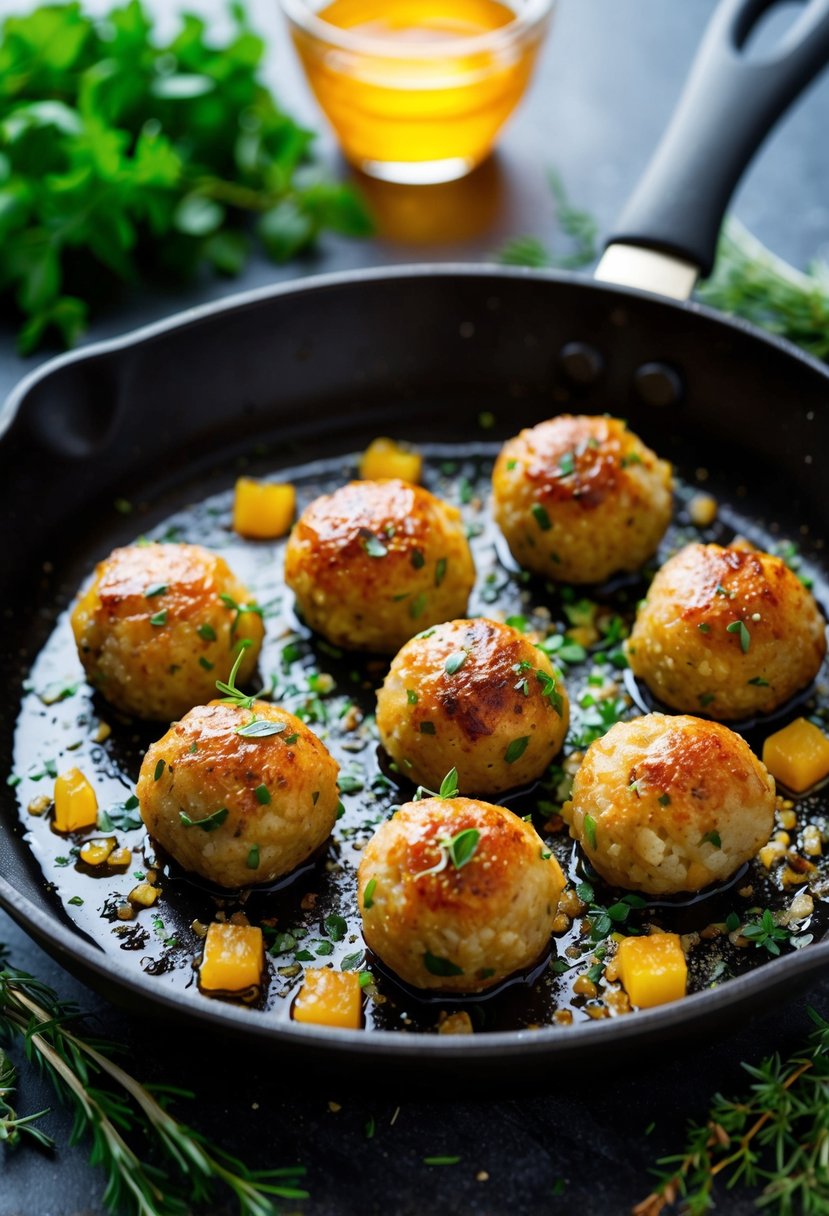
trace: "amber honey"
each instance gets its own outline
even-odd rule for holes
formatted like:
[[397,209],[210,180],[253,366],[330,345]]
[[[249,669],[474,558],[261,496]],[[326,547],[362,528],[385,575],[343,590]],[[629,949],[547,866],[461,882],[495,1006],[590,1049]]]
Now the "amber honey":
[[300,0],[282,0],[292,24],[292,34],[313,91],[332,124],[348,159],[372,175],[412,183],[445,181],[464,174],[488,154],[498,133],[526,90],[553,0],[529,0],[511,5],[495,0],[335,0],[316,9]]

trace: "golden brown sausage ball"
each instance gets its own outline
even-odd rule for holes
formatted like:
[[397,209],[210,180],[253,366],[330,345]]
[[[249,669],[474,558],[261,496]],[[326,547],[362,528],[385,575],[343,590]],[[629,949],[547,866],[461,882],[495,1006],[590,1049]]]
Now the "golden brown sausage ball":
[[562,415],[523,431],[504,445],[493,470],[494,514],[515,559],[526,568],[551,579],[577,583],[603,582],[616,572],[636,570],[655,552],[672,516],[672,467],[647,448],[620,420],[604,417]]
[[690,544],[674,556],[657,572],[626,646],[631,669],[663,703],[680,710],[703,712],[725,721],[772,710],[814,679],[826,651],[825,624],[813,597],[780,558],[747,548]]
[[435,799],[406,804],[379,828],[363,852],[358,878],[358,900],[366,943],[403,981],[418,988],[481,992],[534,963],[547,947],[565,879],[555,858],[548,853],[533,827],[504,808],[465,798]]
[[301,721],[273,704],[254,701],[251,709],[216,701],[192,709],[149,749],[142,764],[137,789],[142,818],[151,836],[184,868],[220,886],[232,889],[271,881],[294,870],[326,840],[335,821],[339,800],[337,781],[338,766],[319,739]]
[[561,813],[595,869],[610,884],[658,895],[694,891],[729,877],[767,841],[774,823],[775,782],[741,737],[721,724],[690,717],[652,714],[614,725],[607,734],[590,745],[574,781],[571,801],[565,804]]
[[119,548],[98,565],[91,587],[81,595],[71,614],[71,624],[81,660],[90,683],[117,709],[139,717],[169,721],[215,695],[215,680],[227,680],[242,640],[250,641],[237,677],[242,684],[253,673],[264,633],[261,615],[256,612],[239,612],[236,606],[251,603],[249,594],[220,557],[195,544],[149,544]]
[[476,573],[459,511],[420,487],[400,480],[356,481],[314,501],[306,508],[291,534],[285,554],[285,578],[308,625],[339,647],[391,653],[423,628],[464,612]]
[[540,776],[563,745],[569,721],[569,705],[564,685],[546,655],[512,627],[485,619],[459,620],[439,624],[408,642],[394,659],[377,699],[377,723],[381,742],[404,776],[435,791],[448,771],[456,767],[462,793],[492,794],[530,782]]

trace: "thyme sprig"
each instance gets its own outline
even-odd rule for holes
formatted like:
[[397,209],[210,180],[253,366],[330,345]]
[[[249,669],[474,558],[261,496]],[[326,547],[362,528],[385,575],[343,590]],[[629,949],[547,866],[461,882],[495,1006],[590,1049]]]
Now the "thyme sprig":
[[[26,1057],[45,1074],[62,1100],[73,1109],[75,1117],[70,1142],[91,1141],[91,1162],[104,1170],[107,1180],[102,1202],[111,1211],[127,1211],[136,1216],[188,1216],[194,1205],[213,1204],[216,1183],[223,1183],[236,1196],[241,1216],[275,1216],[273,1198],[300,1199],[308,1196],[297,1184],[305,1173],[302,1167],[255,1171],[170,1114],[167,1103],[173,1098],[193,1098],[192,1093],[170,1087],[145,1087],[109,1057],[110,1045],[81,1035],[78,1025],[80,1015],[75,1006],[61,1000],[49,987],[28,974],[10,968],[0,946],[0,1036],[7,1041],[20,1040]],[[10,1126],[10,1135],[24,1131],[47,1144],[49,1139],[31,1125],[45,1111],[19,1121],[7,1102],[14,1084],[14,1072],[7,1064],[0,1076],[0,1127]],[[154,1150],[159,1164],[150,1164],[133,1145]]]
[[829,1024],[812,1009],[808,1011],[815,1025],[804,1049],[783,1060],[777,1052],[763,1060],[759,1066],[741,1065],[752,1081],[748,1093],[732,1100],[717,1093],[704,1123],[690,1124],[684,1151],[659,1160],[658,1182],[653,1192],[632,1209],[633,1216],[657,1216],[669,1210],[688,1216],[702,1216],[715,1208],[715,1187],[720,1180],[730,1189],[738,1183],[759,1188],[757,1207],[780,1216],[818,1216],[829,1211]]

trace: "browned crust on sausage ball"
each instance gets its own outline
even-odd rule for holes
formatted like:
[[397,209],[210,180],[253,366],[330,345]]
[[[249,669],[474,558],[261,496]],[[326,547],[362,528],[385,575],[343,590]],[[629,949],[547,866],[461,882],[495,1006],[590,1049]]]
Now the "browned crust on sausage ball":
[[[147,750],[136,787],[142,816],[151,836],[185,868],[223,887],[234,888],[271,881],[294,870],[326,840],[335,820],[339,799],[337,784],[338,765],[315,734],[299,719],[273,704],[256,701],[250,709],[217,701],[193,709]],[[256,718],[280,726],[279,733],[246,737],[238,732]],[[206,831],[197,823],[226,810],[221,824]],[[185,824],[182,813],[193,822]]]
[[[533,827],[503,808],[466,798],[430,799],[404,805],[376,833],[363,852],[358,881],[358,898],[366,944],[403,980],[417,987],[471,992],[482,991],[537,960],[549,940],[564,879],[556,860],[548,854]],[[471,829],[480,835],[472,858],[459,868],[444,860],[445,851],[439,843]],[[450,963],[460,974],[436,975],[428,967],[427,954]]]
[[773,779],[740,736],[721,724],[689,716],[653,714],[614,725],[606,735],[591,744],[575,777],[571,799],[561,812],[596,870],[611,884],[657,894],[696,890],[728,877],[767,841],[774,822],[775,795]]
[[94,581],[73,607],[70,620],[81,660],[90,683],[118,709],[137,716],[168,721],[215,694],[215,680],[227,680],[242,639],[250,641],[238,674],[240,684],[250,677],[255,667],[264,632],[261,616],[253,612],[240,613],[220,598],[229,595],[231,603],[250,604],[250,596],[222,558],[198,545],[165,543],[120,547],[97,566]]
[[284,575],[308,624],[340,647],[392,652],[424,627],[464,611],[474,580],[474,567],[459,512],[419,486],[396,479],[353,482],[315,500],[304,510],[287,544]]
[[531,570],[554,579],[579,583],[602,582],[618,571],[635,571],[654,553],[669,522],[672,508],[671,465],[661,460],[617,418],[563,415],[523,431],[504,445],[493,470],[494,514],[517,561]]
[[749,548],[691,544],[672,557],[658,572],[638,615],[626,648],[631,668],[661,701],[679,710],[700,710],[725,721],[775,709],[816,676],[826,651],[825,623],[811,593],[779,557]]
[[[457,768],[460,790],[466,793],[492,794],[533,781],[543,772],[564,743],[569,717],[569,704],[563,682],[546,654],[514,628],[485,618],[445,621],[408,642],[394,659],[378,697],[377,723],[381,741],[404,775],[434,790],[451,767]],[[507,761],[510,746],[526,738],[522,753]]]

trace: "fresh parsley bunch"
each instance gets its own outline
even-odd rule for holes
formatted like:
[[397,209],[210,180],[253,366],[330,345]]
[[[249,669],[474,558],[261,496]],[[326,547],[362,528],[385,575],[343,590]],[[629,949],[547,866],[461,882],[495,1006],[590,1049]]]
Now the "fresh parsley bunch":
[[133,284],[149,276],[181,281],[205,266],[231,276],[242,270],[252,247],[248,213],[256,216],[255,231],[270,258],[281,263],[307,247],[326,229],[354,236],[367,235],[372,225],[360,198],[349,187],[328,181],[307,161],[314,136],[283,111],[258,76],[265,45],[249,26],[242,4],[231,4],[232,33],[221,46],[212,41],[201,18],[184,14],[177,37],[164,46],[153,36],[155,26],[139,0],[130,0],[98,20],[86,15],[79,3],[41,5],[29,15],[6,18],[0,30],[0,298],[12,303],[24,320],[18,339],[21,352],[32,352],[50,331],[71,346],[85,330],[90,310],[111,298],[115,283]]

